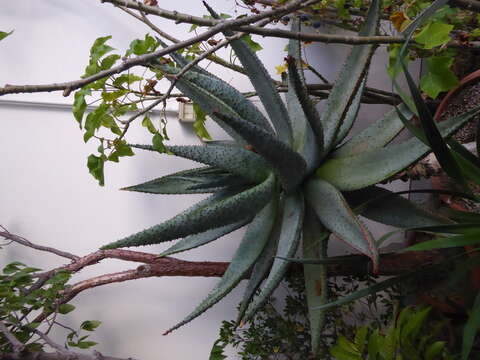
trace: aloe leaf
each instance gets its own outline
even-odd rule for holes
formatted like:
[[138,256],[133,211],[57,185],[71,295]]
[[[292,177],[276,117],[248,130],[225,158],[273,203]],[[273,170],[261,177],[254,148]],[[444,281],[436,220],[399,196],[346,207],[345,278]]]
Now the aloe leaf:
[[271,175],[262,183],[237,194],[207,204],[202,206],[195,206],[160,224],[117,241],[109,244],[102,247],[102,249],[109,249],[123,247],[139,246],[156,244],[203,232],[237,222],[252,216],[268,202],[272,196],[275,185],[274,177]]
[[[288,91],[286,96],[288,112],[291,118],[296,120],[292,122],[293,140],[293,148],[301,154],[306,159],[307,166],[308,173],[319,165],[319,156],[322,151],[323,145],[323,130],[320,119],[320,116],[310,98],[305,83],[302,64],[300,42],[291,38],[289,42],[288,75]],[[292,21],[292,26],[291,31],[300,31],[300,22],[296,16]]]
[[[387,144],[400,133],[404,126],[398,114],[396,109],[392,109],[380,119],[370,125],[362,131],[355,135],[338,149],[333,152],[332,157],[346,157],[383,147]],[[405,105],[401,104],[398,109],[406,118],[410,118],[414,115]]]
[[[403,251],[423,251],[435,249],[439,249],[459,247],[475,245],[480,243],[480,233],[477,231],[469,234],[453,236],[441,238],[434,239],[419,243],[402,250]],[[477,223],[477,228],[479,226]]]
[[234,256],[222,278],[216,286],[194,311],[183,320],[168,330],[165,334],[169,333],[194,319],[223,298],[243,279],[255,262],[261,253],[267,242],[274,222],[276,210],[276,201],[272,200],[255,216],[248,228]]
[[478,153],[476,154],[472,153],[467,147],[457,141],[453,138],[448,138],[447,143],[452,150],[460,155],[474,165],[475,167],[480,168],[480,158],[478,157]]
[[341,256],[338,256],[319,259],[320,258],[301,258],[303,259],[296,258],[284,258],[280,257],[281,259],[292,262],[297,263],[313,265],[314,264],[318,265],[337,264],[348,264],[346,263],[354,264],[352,263],[364,264],[371,260],[367,259],[369,258],[360,257],[357,255],[345,255]]
[[[294,255],[298,245],[301,234],[304,212],[304,201],[301,195],[299,193],[286,196],[283,209],[281,228],[279,232],[278,246],[277,251],[277,256],[290,257]],[[245,314],[244,319],[249,320],[259,308],[265,304],[269,297],[278,286],[282,280],[288,268],[289,262],[276,258],[275,257],[271,270],[260,291],[249,306]]]
[[418,269],[412,273],[408,273],[401,275],[376,283],[376,284],[351,293],[336,300],[320,306],[316,310],[326,310],[335,307],[344,305],[348,303],[369,295],[377,293],[402,282],[413,276],[417,275]]
[[[375,47],[372,45],[359,45],[354,46],[330,93],[326,106],[321,118],[324,130],[324,145],[326,150],[332,149],[336,142],[340,128],[345,119],[346,115],[365,76]],[[380,1],[374,0],[371,4],[363,27],[359,34],[366,36],[375,35],[379,21],[380,7]]]
[[349,133],[355,122],[357,118],[360,109],[362,97],[366,82],[366,76],[365,76],[358,89],[356,93],[341,125],[338,131],[338,134],[335,140],[335,144],[337,145],[341,143]]
[[465,360],[469,359],[470,353],[474,343],[474,341],[480,327],[480,293],[478,293],[475,299],[474,304],[472,308],[467,321],[464,327],[463,336],[462,351],[461,360]]
[[[248,181],[257,182],[263,181],[269,174],[269,165],[258,155],[241,147],[237,147],[220,145],[216,145],[200,146],[194,145],[192,146],[168,146],[167,149],[175,155],[205,164],[217,167],[242,177]],[[133,147],[153,151],[157,151],[151,145],[130,145]]]
[[425,226],[431,226],[449,224],[454,223],[447,218],[436,214],[386,189],[375,186],[351,192],[346,192],[344,195],[350,205],[356,212],[369,219],[385,224],[399,228],[411,228]]
[[[320,161],[320,156],[323,150],[323,131],[321,127],[320,117],[314,106],[311,102],[305,89],[302,88],[300,77],[297,73],[297,68],[293,63],[289,63],[289,80],[288,91],[286,97],[288,110],[291,117],[295,120],[292,125],[294,137],[294,141],[293,148],[303,156],[307,164],[307,172],[309,173],[319,165]],[[312,128],[313,125],[317,128]]]
[[[312,352],[315,356],[319,357],[320,345],[320,341],[325,319],[325,311],[315,309],[328,301],[327,273],[327,264],[319,265],[303,264],[309,320],[311,333]],[[327,256],[328,239],[330,234],[319,222],[312,209],[307,207],[305,218],[303,237],[303,257],[318,260],[325,260]]]
[[[231,42],[231,46],[245,70],[250,80],[265,108],[280,140],[288,145],[292,145],[292,134],[291,121],[289,117],[284,104],[275,88],[274,83],[264,66],[257,56],[242,39],[238,39]],[[212,16],[217,19],[219,18],[218,14],[209,6],[204,1],[204,4]],[[224,36],[230,36],[233,34],[231,30],[224,31]]]
[[[391,145],[387,147],[374,150],[347,157],[329,159],[317,170],[316,174],[321,178],[326,180],[342,191],[348,191],[360,189],[385,180],[401,171],[430,152],[430,148],[417,138],[415,137],[407,140],[400,144]],[[440,123],[439,130],[443,136],[449,136],[480,111],[480,107],[471,110],[459,116]]]
[[448,175],[463,184],[465,188],[468,188],[465,180],[463,177],[459,166],[453,157],[428,108],[422,97],[420,92],[404,63],[402,65],[409,89],[412,95],[426,139],[442,168]]
[[340,192],[332,184],[320,179],[311,179],[306,185],[306,197],[307,201],[314,210],[316,214],[324,226],[348,245],[371,258],[373,265],[374,272],[378,271],[378,251],[374,239],[368,230],[355,215]]
[[122,190],[158,194],[185,194],[208,193],[214,192],[228,186],[244,186],[249,184],[243,178],[229,173],[222,169],[211,167],[205,167],[182,171],[155,179],[147,182],[132,186],[120,189]]
[[236,323],[241,324],[245,313],[255,293],[267,276],[273,262],[277,249],[279,236],[279,232],[281,229],[283,202],[282,200],[278,205],[278,209],[273,227],[270,235],[270,239],[257,260],[253,268],[248,281],[238,313]]
[[245,98],[243,94],[233,87],[224,81],[210,74],[206,75],[198,73],[187,73],[182,77],[182,81],[186,81],[197,86],[210,94],[220,102],[224,103],[240,117],[246,121],[252,122],[273,134],[274,132],[269,122],[266,118],[252,102]]
[[304,160],[298,153],[294,151],[287,145],[259,127],[251,123],[249,123],[238,118],[230,117],[226,115],[213,113],[219,118],[231,127],[249,143],[255,150],[259,154],[264,158],[277,173],[284,188],[288,192],[293,190],[303,179],[306,173],[306,164]]
[[[182,68],[186,66],[191,62],[183,56],[178,52],[174,51],[174,52],[169,53],[169,55],[175,62],[179,66]],[[204,69],[199,66],[196,65],[191,68],[191,70],[202,74],[211,76],[216,77],[216,76],[210,73]],[[164,48],[168,47],[168,45],[163,41],[160,38],[156,37],[157,42]]]
[[194,234],[186,237],[180,240],[175,244],[160,254],[161,257],[170,255],[182,252],[205,245],[215,240],[240,228],[249,223],[251,219],[250,218],[245,220],[214,229],[208,230],[204,232],[198,234]]
[[451,138],[447,141],[451,149],[451,154],[454,159],[459,166],[463,177],[467,180],[472,181],[477,184],[480,184],[480,161],[478,157],[471,153],[462,145]]
[[[270,124],[266,118],[251,101],[245,98],[242,93],[224,81],[209,73],[206,74],[197,72],[187,72],[178,79],[175,85],[189,97],[200,105],[204,111],[210,114],[214,109],[223,112],[228,113],[254,123],[258,125],[267,131],[272,133],[274,132]],[[181,70],[167,65],[158,65],[157,67],[169,75],[176,75]]]

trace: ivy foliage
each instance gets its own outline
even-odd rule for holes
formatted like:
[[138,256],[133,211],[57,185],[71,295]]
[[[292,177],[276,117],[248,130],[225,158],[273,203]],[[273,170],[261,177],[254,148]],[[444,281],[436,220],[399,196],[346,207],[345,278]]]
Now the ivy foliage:
[[[15,337],[25,346],[24,350],[34,352],[43,351],[46,346],[45,341],[37,335],[35,331],[41,331],[48,335],[53,319],[57,322],[61,321],[60,315],[65,315],[75,310],[75,305],[59,302],[71,276],[70,272],[62,270],[58,271],[38,288],[34,285],[37,279],[34,277],[41,269],[27,266],[19,262],[12,262],[4,267],[0,275],[0,320]],[[92,332],[102,323],[97,320],[83,321],[78,330],[71,329],[64,347],[75,347],[83,349],[87,349],[97,344],[97,343],[88,339],[90,335],[84,335],[84,331]],[[14,350],[4,334],[0,332],[0,353],[8,354]],[[40,314],[51,314],[41,322],[35,322],[36,317]]]

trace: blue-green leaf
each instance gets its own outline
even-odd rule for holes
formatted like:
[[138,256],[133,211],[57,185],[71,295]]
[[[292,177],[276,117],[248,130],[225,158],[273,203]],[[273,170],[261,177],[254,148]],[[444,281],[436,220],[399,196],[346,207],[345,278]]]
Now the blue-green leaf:
[[[218,144],[213,145],[199,146],[167,146],[168,151],[178,156],[202,163],[207,165],[211,165],[242,177],[248,181],[257,182],[263,181],[269,174],[270,167],[260,156],[253,152],[240,147]],[[150,145],[133,145],[131,146],[151,151],[155,151]]]
[[341,125],[338,131],[338,134],[335,141],[336,145],[340,144],[345,138],[349,133],[357,119],[361,104],[361,101],[366,82],[366,76],[365,76],[358,89],[356,93]]
[[[339,148],[333,152],[332,157],[346,157],[383,147],[389,143],[394,138],[395,138],[404,127],[403,123],[399,117],[396,109],[392,109],[392,110],[357,134],[353,135],[351,139],[349,140]],[[413,115],[405,105],[401,104],[398,109],[404,116],[406,118],[411,118]]]
[[[306,294],[308,309],[308,315],[310,326],[312,351],[318,358],[320,348],[322,332],[325,319],[325,311],[315,309],[328,301],[327,273],[327,264],[321,265],[303,264],[304,271]],[[303,257],[315,260],[324,260],[327,256],[326,252],[330,233],[321,225],[312,209],[307,207],[305,218],[303,234]]]
[[[448,248],[468,246],[475,245],[480,243],[480,231],[473,231],[464,235],[460,235],[438,238],[431,240],[426,241],[416,244],[405,249],[402,251],[422,251],[436,249]],[[476,226],[479,227],[479,225]]]
[[165,334],[169,333],[194,319],[223,298],[227,294],[242,280],[253,265],[261,253],[267,242],[274,222],[276,210],[276,201],[271,201],[268,205],[263,208],[252,221],[234,256],[222,278],[216,286],[194,311],[183,320],[168,330]]
[[[178,52],[174,51],[174,52],[169,53],[169,55],[175,62],[180,68],[182,68],[188,65],[190,61],[183,56]],[[196,65],[191,68],[191,71],[199,72],[199,73],[210,76],[214,76],[216,75],[210,73],[197,65]],[[160,39],[161,38],[156,37],[157,42],[164,48],[168,47],[168,45]]]
[[[415,137],[405,141],[400,144],[391,145],[387,147],[375,149],[371,151],[363,152],[357,155],[346,157],[329,159],[318,169],[316,173],[319,177],[324,179],[336,186],[339,190],[348,191],[360,189],[382,181],[396,174],[424,156],[430,151],[429,147]],[[477,113],[479,112],[480,108],[465,113],[460,116],[440,123],[438,126],[442,136],[449,136],[457,130]]]
[[374,272],[378,271],[378,253],[374,239],[368,230],[355,215],[340,192],[332,184],[320,179],[311,179],[306,186],[306,197],[307,201],[314,210],[319,219],[326,228],[337,236],[348,245],[371,258],[373,264]]
[[[288,78],[287,106],[290,116],[294,120],[292,124],[293,138],[293,148],[303,156],[307,164],[307,172],[309,172],[318,166],[320,156],[323,146],[323,130],[319,115],[310,99],[305,83],[301,58],[300,41],[291,39],[289,43]],[[292,22],[292,31],[300,31],[299,20],[295,18]]]
[[[209,73],[206,74],[197,72],[187,72],[177,81],[176,86],[202,108],[206,113],[210,114],[215,111],[238,117],[261,126],[264,130],[273,133],[273,130],[265,117],[252,102],[247,99],[236,89],[224,81]],[[179,69],[166,66],[159,66],[162,70],[169,74],[174,75],[180,71]]]
[[274,177],[272,175],[262,183],[242,192],[222,198],[218,199],[221,195],[226,196],[221,193],[217,193],[212,197],[205,200],[170,219],[160,224],[117,241],[109,244],[102,247],[102,249],[137,246],[156,244],[203,232],[237,222],[241,221],[252,216],[270,200],[274,187]]
[[248,218],[248,219],[221,227],[205,231],[201,233],[188,236],[180,240],[175,244],[160,254],[159,256],[166,256],[196,248],[209,243],[215,240],[240,228],[250,222],[252,218]]
[[244,186],[249,184],[243,178],[229,173],[224,170],[213,167],[202,167],[178,172],[136,185],[123,188],[122,190],[141,192],[156,194],[184,194],[209,193],[217,191],[228,186]]
[[[244,40],[240,39],[231,42],[231,46],[246,71],[249,78],[264,106],[275,129],[280,140],[289,145],[292,145],[292,134],[291,121],[289,117],[284,104],[275,88],[273,81],[264,66],[255,53]],[[207,8],[213,17],[218,19],[220,17],[209,6],[204,3]],[[229,36],[233,33],[229,30],[224,32],[225,36]]]
[[[324,111],[322,114],[322,120],[325,136],[324,140],[327,151],[335,146],[338,136],[339,130],[368,70],[368,66],[374,51],[374,45],[358,45],[353,48],[331,91]],[[371,36],[376,34],[380,12],[380,1],[374,0],[371,5],[364,25],[359,35]]]
[[425,226],[431,226],[449,224],[453,223],[449,219],[431,212],[395,193],[383,188],[374,186],[352,192],[346,192],[344,195],[350,205],[356,212],[370,219],[381,223],[400,228],[411,228]]
[[231,127],[249,143],[270,165],[277,172],[284,189],[289,192],[296,188],[303,179],[306,173],[306,164],[304,160],[298,153],[294,151],[287,145],[268,132],[253,124],[240,119],[221,114],[213,113],[219,118]]
[[270,239],[257,260],[250,275],[237,316],[237,324],[240,324],[249,305],[255,293],[260,286],[262,282],[267,276],[273,262],[277,248],[280,228],[281,220],[281,213],[279,209],[277,213],[276,221],[270,235]]
[[[291,257],[295,254],[301,234],[304,212],[304,200],[299,193],[286,196],[284,202],[281,227],[279,232],[279,236],[277,252],[277,256],[286,257]],[[250,319],[259,308],[265,304],[269,297],[277,287],[283,278],[288,268],[289,262],[276,257],[267,279],[261,288],[260,293],[257,295],[249,306],[244,317],[246,320]]]

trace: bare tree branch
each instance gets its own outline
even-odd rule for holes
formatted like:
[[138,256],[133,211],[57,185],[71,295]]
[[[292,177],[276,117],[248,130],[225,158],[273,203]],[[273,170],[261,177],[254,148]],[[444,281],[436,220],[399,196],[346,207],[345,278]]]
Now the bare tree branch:
[[[219,22],[208,30],[194,37],[147,54],[142,55],[126,60],[121,64],[88,77],[74,81],[69,82],[39,85],[14,85],[6,84],[4,88],[0,88],[0,95],[16,93],[49,92],[63,90],[63,95],[68,96],[73,91],[100,79],[116,74],[120,73],[135,66],[144,65],[153,59],[157,58],[207,39],[222,31],[246,24],[254,23],[289,11],[293,11],[316,2],[316,0],[294,0],[285,5],[269,11],[262,12],[262,13],[233,20],[223,21]],[[144,6],[137,7],[138,10],[144,10]],[[118,5],[126,5],[120,1]]]
[[70,351],[66,354],[58,352],[30,352],[14,353],[0,354],[0,360],[133,360],[133,358],[121,358],[106,356],[96,351],[94,351],[92,355]]
[[170,85],[168,89],[163,96],[146,107],[137,113],[131,116],[125,123],[125,127],[120,137],[121,138],[125,135],[128,129],[130,124],[136,119],[144,114],[148,112],[158,105],[163,102],[169,97],[177,82],[183,75],[200,62],[216,51],[223,47],[227,45],[232,41],[239,39],[245,34],[243,33],[236,33],[236,34],[220,42],[208,50],[204,52],[199,56],[190,62],[181,69],[179,73],[173,76],[165,75],[172,80]]
[[[369,37],[361,36],[348,36],[324,34],[299,33],[281,29],[267,29],[256,26],[248,25],[255,21],[251,21],[244,24],[235,24],[229,27],[230,29],[265,36],[276,37],[306,41],[330,43],[351,44],[377,44],[402,43],[406,40],[400,36],[373,36]],[[200,26],[215,26],[221,23],[230,23],[235,20],[223,20],[209,19],[198,17],[175,11],[170,11],[154,6],[147,6],[141,3],[130,0],[99,0],[102,2],[107,2],[115,5],[137,10],[141,10],[145,13],[162,17],[168,19],[173,20],[177,23],[185,23],[194,24]],[[281,8],[277,6],[271,11],[275,11]],[[307,6],[306,2],[303,6]],[[267,11],[261,13],[267,13]]]
[[74,261],[81,259],[79,256],[63,251],[50,247],[35,244],[24,238],[17,235],[11,233],[1,225],[0,226],[4,231],[0,231],[0,236],[4,238],[28,247],[38,250],[52,253],[59,256],[67,258]]
[[[151,277],[222,277],[229,265],[229,262],[206,262],[186,261],[168,257],[160,258],[153,255],[156,259],[151,262],[133,269],[115,273],[101,275],[96,277],[81,281],[73,285],[66,290],[60,302],[65,303],[70,301],[81,292],[96,287],[109,284]],[[440,252],[434,251],[428,252],[390,253],[381,255],[381,259],[379,275],[384,276],[394,276],[410,270],[417,267],[432,264],[440,261],[444,259]],[[350,262],[338,264],[328,264],[328,273],[331,277],[336,276],[359,275],[371,274],[371,268],[369,259],[361,255],[353,255]],[[290,273],[302,273],[303,269],[299,264],[291,264]],[[35,321],[40,321],[43,317],[35,319]]]
[[[133,17],[147,25],[161,37],[166,39],[174,43],[179,43],[180,40],[163,31],[157,26],[149,20],[143,11],[140,10],[141,16],[137,15],[132,11],[122,6],[117,6],[117,7]],[[213,62],[230,69],[237,72],[245,75],[246,73],[245,69],[238,65],[229,62],[219,57],[214,54],[210,54],[206,57]],[[200,54],[204,53],[203,50]]]
[[60,353],[64,355],[68,355],[72,353],[66,349],[53,341],[45,334],[42,332],[36,329],[33,329],[33,332],[37,335],[47,344],[51,347],[56,350]]

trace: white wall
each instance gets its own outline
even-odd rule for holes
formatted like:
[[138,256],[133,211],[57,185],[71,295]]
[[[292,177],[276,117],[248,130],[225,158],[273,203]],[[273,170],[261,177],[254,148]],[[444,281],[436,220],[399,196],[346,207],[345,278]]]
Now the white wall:
[[[122,159],[120,164],[106,166],[106,187],[99,187],[86,169],[86,157],[97,148],[93,141],[85,146],[77,124],[68,111],[1,105],[0,110],[0,147],[3,175],[0,179],[0,223],[11,231],[38,243],[64,249],[80,255],[93,251],[101,245],[162,221],[198,200],[202,196],[152,196],[116,191],[120,188],[189,167],[190,162],[178,158],[138,152],[135,158]],[[145,359],[206,359],[217,333],[221,320],[233,318],[241,290],[236,290],[227,299],[190,324],[163,338],[160,333],[184,317],[212,288],[217,279],[164,278],[143,280],[107,286],[86,292],[74,300],[77,310],[65,321],[72,327],[87,319],[99,319],[105,323],[92,338],[100,342],[99,350],[112,355]],[[112,44],[122,53],[132,39],[143,36],[147,29],[110,5],[97,1],[19,0],[2,4],[0,22],[2,31],[16,30],[13,35],[1,42],[0,77],[2,84],[30,84],[60,82],[75,79],[82,73],[88,58],[88,51],[95,38],[113,34]],[[333,80],[348,47],[328,45],[310,45],[309,61]],[[14,259],[44,268],[62,264],[64,260],[48,254],[30,251],[13,244],[0,251],[0,266]],[[228,261],[240,234],[231,236],[181,256],[186,259]],[[285,41],[277,39],[260,40],[265,49],[260,54],[271,72],[282,62]],[[187,144],[199,143],[191,129],[179,124],[171,112],[168,127],[169,134],[176,143]],[[119,261],[108,260],[77,275],[75,281],[96,275],[136,267]],[[71,103],[73,98],[63,98],[60,93],[11,95],[5,99]],[[200,15],[206,13],[199,2],[186,2],[162,1],[160,6]],[[157,25],[179,37],[185,36],[188,25],[177,25],[166,20],[159,20]],[[371,82],[388,89],[383,65],[378,65]],[[225,75],[226,80],[244,90],[249,88],[248,82],[242,75]],[[218,10],[228,12],[235,10],[234,1],[210,1]],[[382,113],[386,107],[374,106],[362,115],[367,121]],[[149,136],[141,129],[136,128],[132,135],[140,141],[149,142]],[[157,253],[165,246],[153,246],[144,250]],[[379,64],[383,64],[384,55],[379,53]]]

